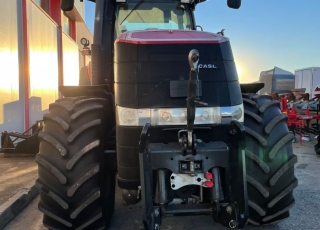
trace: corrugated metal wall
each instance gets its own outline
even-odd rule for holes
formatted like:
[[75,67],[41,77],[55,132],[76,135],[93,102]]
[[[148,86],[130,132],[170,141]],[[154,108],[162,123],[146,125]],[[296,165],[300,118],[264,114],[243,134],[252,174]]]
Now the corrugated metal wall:
[[56,24],[45,14],[42,11],[36,4],[29,0],[28,10],[29,16],[29,59],[30,69],[29,67],[30,75],[30,106],[29,110],[30,116],[30,124],[32,125],[38,120],[42,119],[43,114],[47,112],[49,104],[55,101],[58,97],[58,81],[59,77],[58,72],[58,42],[57,38],[58,34],[58,29]]
[[[62,85],[78,85],[79,81],[79,58],[84,59],[82,55],[79,57],[79,49],[77,43],[64,33],[60,34],[58,26],[44,10],[34,0],[26,0],[27,6],[20,0],[1,0],[0,15],[0,132],[7,131],[24,132],[28,125],[31,126],[38,120],[42,120],[43,116],[48,110],[49,104],[55,101],[59,96],[58,87],[60,78]],[[76,5],[81,15],[84,16],[84,5],[79,1]],[[62,62],[60,61],[58,53],[62,50]],[[62,36],[62,40],[60,45],[60,36]],[[29,12],[24,12],[26,7]],[[22,27],[27,24],[27,29]],[[28,18],[27,22],[22,18]],[[61,67],[63,71],[58,71]],[[60,12],[54,12],[59,15]],[[26,98],[28,94],[30,98]]]
[[21,95],[19,95],[19,64],[18,49],[17,8],[17,2],[14,0],[1,0],[0,15],[0,132],[5,131],[3,130],[21,132],[24,128],[24,112]]
[[77,44],[65,34],[63,34],[62,36],[63,64],[63,77],[64,75],[63,81],[63,85],[66,86],[75,86],[79,85],[79,49]]

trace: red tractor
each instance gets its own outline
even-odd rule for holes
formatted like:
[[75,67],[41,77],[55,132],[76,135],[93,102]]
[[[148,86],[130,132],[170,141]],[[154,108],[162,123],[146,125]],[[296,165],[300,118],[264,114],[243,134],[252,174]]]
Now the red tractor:
[[[142,222],[145,230],[160,229],[162,218],[169,215],[196,214],[209,214],[217,222],[229,228],[243,228],[248,223],[259,225],[274,223],[284,220],[289,216],[289,209],[294,205],[293,190],[297,185],[293,167],[298,158],[293,154],[291,141],[293,137],[286,126],[286,118],[280,111],[279,104],[270,97],[255,94],[264,84],[239,84],[236,68],[229,39],[221,35],[196,30],[194,10],[204,0],[96,0],[94,39],[92,46],[92,80],[89,84],[75,87],[64,86],[59,88],[64,97],[49,105],[49,114],[44,116],[44,126],[39,135],[40,139],[39,153],[36,158],[39,168],[40,203],[39,208],[44,215],[43,224],[50,229],[106,229],[115,209],[115,183],[122,189],[123,199],[128,203],[142,202]],[[74,7],[74,0],[61,0],[61,10],[68,11]],[[228,7],[240,8],[241,0],[227,0]]]

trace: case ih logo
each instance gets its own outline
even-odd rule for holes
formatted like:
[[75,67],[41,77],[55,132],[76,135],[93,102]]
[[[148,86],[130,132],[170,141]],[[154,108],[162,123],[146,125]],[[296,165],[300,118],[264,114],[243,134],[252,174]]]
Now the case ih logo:
[[213,64],[199,64],[198,67],[200,69],[217,69],[217,67]]

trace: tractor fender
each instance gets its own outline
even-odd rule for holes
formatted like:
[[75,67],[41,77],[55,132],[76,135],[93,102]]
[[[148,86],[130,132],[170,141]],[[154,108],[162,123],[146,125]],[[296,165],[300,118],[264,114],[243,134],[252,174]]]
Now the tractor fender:
[[254,93],[256,94],[259,90],[263,88],[265,84],[263,83],[257,82],[255,83],[246,83],[240,84],[241,92],[244,93]]

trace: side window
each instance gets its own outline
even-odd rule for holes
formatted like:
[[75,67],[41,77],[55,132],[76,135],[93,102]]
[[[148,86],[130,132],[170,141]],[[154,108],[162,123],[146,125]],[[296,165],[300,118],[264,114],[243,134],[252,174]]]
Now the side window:
[[33,0],[36,4],[40,6],[47,14],[50,14],[50,0]]
[[69,35],[70,35],[70,19],[66,17],[66,16],[62,14],[62,28],[64,32],[65,33]]
[[190,30],[192,21],[190,12],[190,8],[188,6],[180,5],[180,7],[177,7],[176,3],[168,2],[154,3],[146,2],[137,6],[134,4],[123,5],[119,6],[116,12],[115,37],[119,36],[122,33],[128,31],[155,29],[176,30],[174,29],[186,30]]

